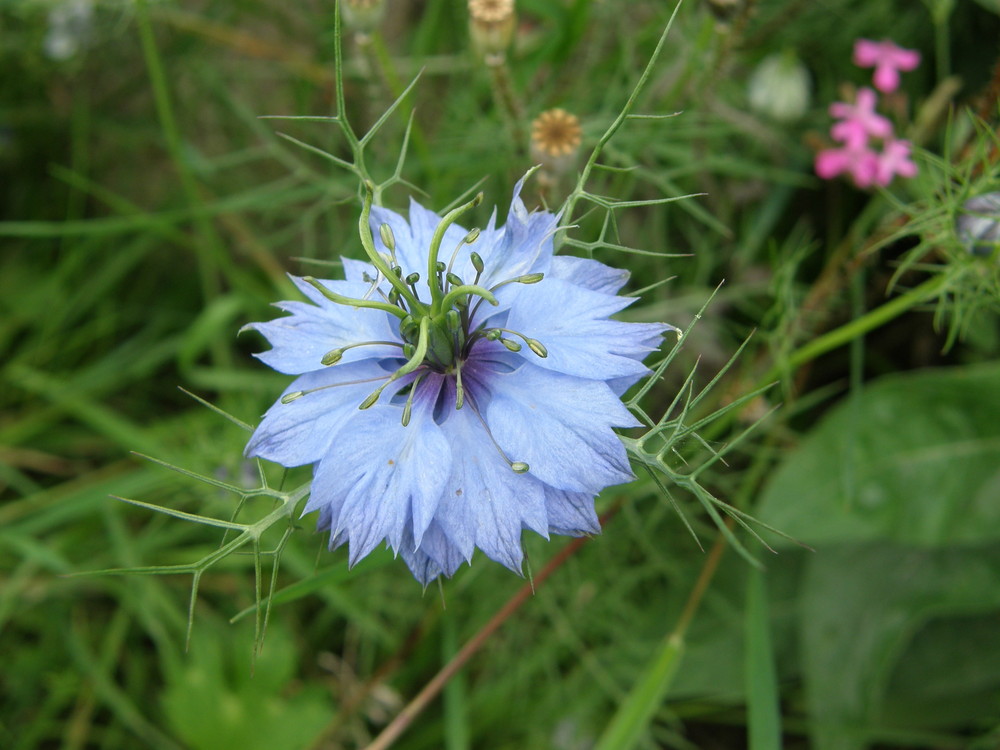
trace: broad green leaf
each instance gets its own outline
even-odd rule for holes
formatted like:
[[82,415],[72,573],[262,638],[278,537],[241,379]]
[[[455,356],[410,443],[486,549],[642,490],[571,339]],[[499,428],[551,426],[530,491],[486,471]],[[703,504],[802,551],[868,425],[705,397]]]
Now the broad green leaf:
[[163,695],[163,707],[175,734],[192,750],[212,750],[229,747],[251,750],[310,748],[332,716],[326,692],[315,684],[302,688],[295,682],[297,655],[295,644],[285,629],[275,622],[269,630],[266,643],[256,658],[251,674],[251,642],[247,639],[233,638],[230,631],[205,629],[193,635],[191,652],[168,666],[168,683]]
[[[1000,608],[1000,549],[995,546],[941,550],[880,544],[845,545],[821,551],[807,561],[799,607],[803,674],[815,750],[859,750],[905,730],[916,743],[918,732],[940,728],[941,715],[928,722],[899,703],[903,693],[888,701],[890,683],[920,677],[920,690],[909,687],[911,695],[925,701],[936,694],[954,695],[949,686],[966,677],[959,664],[928,660],[926,636],[914,639],[930,620],[951,618],[953,625],[977,614],[990,613],[995,623],[988,639],[982,641],[982,631],[976,631],[986,655],[996,651],[996,618]],[[1000,682],[996,672],[984,679],[980,669],[978,688],[965,683],[965,694],[977,693],[980,701],[994,698]],[[883,707],[891,705],[894,717],[906,716],[906,723],[893,725]],[[920,665],[911,664],[911,650],[922,655]],[[960,715],[953,715],[949,723],[961,722]],[[996,656],[981,656],[996,663]]]
[[[760,519],[808,545],[819,547],[832,543],[877,540],[929,546],[983,542],[1000,538],[1000,373],[1000,366],[994,365],[930,370],[878,380],[831,411],[785,460],[765,490],[758,512]],[[788,545],[787,540],[775,539],[775,545]]]

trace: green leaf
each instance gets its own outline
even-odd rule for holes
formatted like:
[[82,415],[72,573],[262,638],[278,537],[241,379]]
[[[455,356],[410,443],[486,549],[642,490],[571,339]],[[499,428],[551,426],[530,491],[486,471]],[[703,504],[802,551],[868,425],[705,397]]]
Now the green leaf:
[[234,638],[230,629],[194,634],[190,654],[170,666],[163,701],[165,713],[175,733],[193,750],[212,750],[225,747],[237,747],[243,750],[262,750],[306,748],[312,746],[331,718],[328,695],[316,684],[303,688],[295,680],[297,656],[295,643],[286,630],[275,623],[270,629],[266,645],[257,656],[251,673],[250,657],[252,645],[247,639]]
[[[894,726],[883,717],[893,673],[904,679],[919,670],[925,696],[949,692],[948,684],[965,679],[957,664],[939,662],[935,665],[922,656],[923,668],[909,664],[911,651],[918,646],[924,652],[929,645],[914,637],[934,618],[962,618],[991,612],[994,625],[982,649],[987,653],[995,652],[996,612],[1000,610],[1000,548],[990,547],[935,550],[899,547],[884,544],[848,545],[822,551],[808,559],[801,588],[800,621],[804,677],[815,750],[859,750],[876,741],[897,737],[902,729],[911,734],[908,744],[933,744],[915,736],[921,728],[922,718],[895,705],[892,712],[907,715],[908,723]],[[995,673],[983,684],[980,699],[994,697],[1000,680]]]
[[[930,546],[982,542],[1000,539],[1000,415],[1000,366],[992,365],[931,370],[880,379],[827,414],[800,446],[788,456],[765,490],[757,514],[762,521],[807,544],[818,547],[832,543],[879,540]],[[787,545],[788,541],[778,539],[776,545]]]

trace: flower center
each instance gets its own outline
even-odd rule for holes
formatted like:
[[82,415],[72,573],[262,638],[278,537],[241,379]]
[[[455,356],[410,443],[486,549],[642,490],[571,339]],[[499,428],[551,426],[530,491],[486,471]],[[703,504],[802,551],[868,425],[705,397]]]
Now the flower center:
[[[442,242],[448,229],[460,216],[482,203],[482,193],[443,216],[432,236],[427,253],[426,283],[430,299],[421,299],[417,290],[422,275],[415,271],[405,275],[396,258],[394,237],[389,224],[382,224],[378,231],[389,255],[379,253],[376,249],[369,223],[373,191],[367,186],[366,196],[359,223],[362,245],[375,270],[375,276],[363,276],[370,286],[362,300],[337,294],[309,275],[303,278],[328,299],[339,304],[381,310],[397,317],[400,341],[361,341],[332,350],[322,357],[321,364],[329,367],[340,361],[347,350],[364,346],[399,346],[406,361],[360,404],[361,410],[372,406],[391,383],[411,373],[418,372],[411,394],[424,373],[433,372],[454,377],[456,385],[456,408],[461,409],[465,401],[460,372],[474,345],[480,338],[499,342],[513,353],[522,350],[522,340],[536,356],[547,357],[547,351],[542,343],[517,331],[474,322],[483,300],[494,306],[499,304],[494,292],[510,283],[533,284],[545,278],[541,272],[509,278],[486,288],[480,284],[485,268],[483,258],[472,250],[469,259],[476,276],[470,281],[462,278],[452,270],[463,247],[472,245],[481,237],[478,228],[468,232],[454,249],[447,264],[439,259]],[[306,393],[287,394],[296,398]],[[388,291],[383,290],[384,282],[388,282]]]

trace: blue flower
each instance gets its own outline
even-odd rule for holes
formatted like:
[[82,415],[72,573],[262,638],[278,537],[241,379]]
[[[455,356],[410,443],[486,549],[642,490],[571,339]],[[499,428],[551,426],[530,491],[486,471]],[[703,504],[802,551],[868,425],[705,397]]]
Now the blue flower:
[[351,566],[384,541],[403,558],[421,584],[452,573],[478,549],[518,573],[522,569],[521,529],[575,536],[600,532],[593,499],[605,487],[633,479],[626,453],[614,430],[639,424],[619,399],[625,389],[649,372],[642,362],[670,326],[620,322],[609,318],[635,300],[617,295],[629,274],[589,259],[552,255],[558,216],[547,212],[528,213],[519,195],[523,180],[516,185],[506,225],[496,227],[496,211],[484,229],[467,231],[454,222],[482,196],[442,217],[411,201],[408,219],[366,201],[359,228],[369,262],[344,259],[345,280],[292,279],[310,302],[286,301],[277,304],[289,316],[247,326],[264,334],[273,348],[256,356],[274,369],[298,377],[264,416],[245,452],[287,466],[314,465],[314,476],[306,512],[319,511],[318,528],[330,531],[330,549],[347,543]]

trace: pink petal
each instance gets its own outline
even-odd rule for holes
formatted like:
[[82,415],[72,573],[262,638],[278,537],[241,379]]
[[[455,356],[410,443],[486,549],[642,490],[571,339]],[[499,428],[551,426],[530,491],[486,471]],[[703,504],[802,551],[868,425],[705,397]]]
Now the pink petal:
[[897,47],[893,52],[892,60],[897,69],[903,71],[909,71],[914,69],[919,65],[921,58],[919,51],[900,48]]
[[831,179],[835,177],[848,169],[850,165],[845,152],[840,149],[829,149],[818,152],[815,161],[815,171],[818,176],[823,179]]
[[899,76],[895,67],[882,61],[876,68],[873,80],[875,86],[881,91],[886,93],[890,93],[896,90],[899,84]]
[[851,169],[851,174],[856,186],[860,188],[864,188],[870,186],[873,182],[877,183],[878,161],[877,155],[873,152],[869,151],[865,151],[858,154],[856,159]]
[[869,132],[863,123],[857,120],[844,120],[834,124],[831,128],[831,135],[833,139],[839,142],[844,143],[847,148],[859,149],[863,148],[867,144]]
[[860,67],[871,67],[876,64],[879,57],[881,44],[864,38],[856,40],[853,52],[853,62]]

